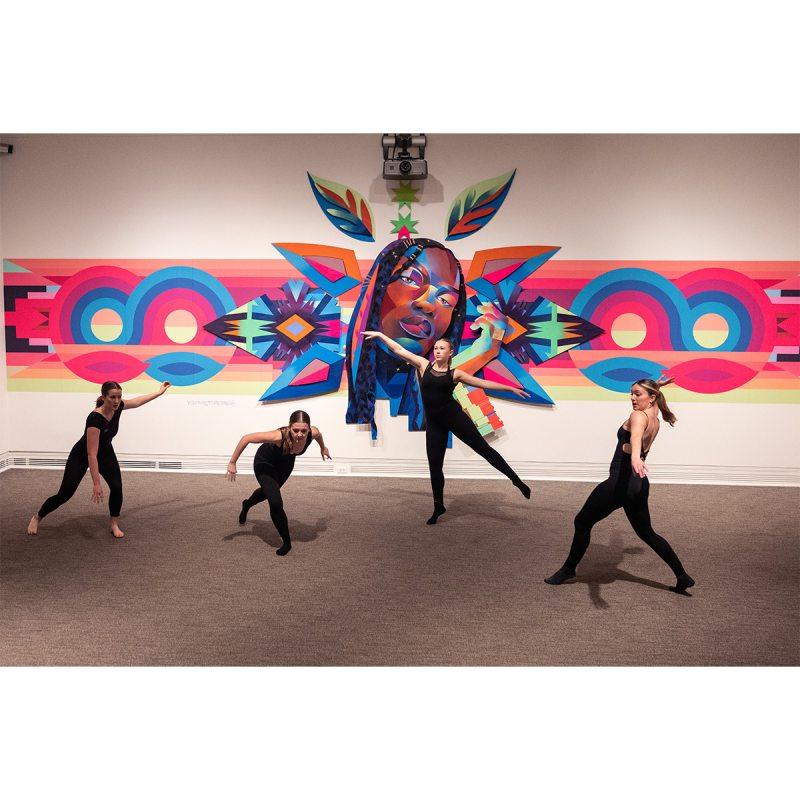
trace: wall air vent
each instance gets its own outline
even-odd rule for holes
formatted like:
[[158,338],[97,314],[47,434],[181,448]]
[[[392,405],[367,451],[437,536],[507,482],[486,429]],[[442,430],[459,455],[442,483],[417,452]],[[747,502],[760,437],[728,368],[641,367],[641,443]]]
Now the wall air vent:
[[[651,483],[776,486],[800,486],[800,471],[795,467],[763,467],[740,465],[695,465],[653,464],[650,469]],[[422,459],[396,458],[357,458],[324,463],[313,458],[299,459],[294,474],[298,476],[331,476],[429,478],[427,463]],[[121,469],[133,471],[160,471],[189,474],[224,474],[228,462],[226,456],[155,454],[149,459],[135,453],[127,457],[123,454],[119,458]],[[608,463],[552,462],[516,461],[512,465],[524,480],[541,481],[574,481],[594,483],[608,476]],[[63,470],[66,462],[67,453],[9,451],[0,455],[0,471],[17,468]],[[481,461],[450,458],[445,462],[445,474],[449,478],[504,480],[502,476]],[[252,474],[252,459],[243,456],[237,465],[240,474]]]
[[157,467],[157,462],[150,460],[121,460],[119,461],[121,469],[140,470],[155,470]]
[[32,457],[27,460],[27,466],[34,467],[57,468],[64,468],[66,463],[66,459],[62,457],[48,458],[42,458]]

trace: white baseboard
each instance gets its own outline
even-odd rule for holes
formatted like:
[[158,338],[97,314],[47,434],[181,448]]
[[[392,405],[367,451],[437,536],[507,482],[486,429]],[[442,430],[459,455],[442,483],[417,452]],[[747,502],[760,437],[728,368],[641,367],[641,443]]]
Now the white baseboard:
[[[649,466],[651,483],[738,485],[800,487],[800,469],[734,465],[687,465],[653,464]],[[419,459],[398,459],[362,458],[321,463],[305,459],[297,464],[294,475],[305,476],[401,477],[428,478],[427,462]],[[225,456],[146,455],[117,453],[121,468],[127,471],[146,471],[206,474],[224,474],[228,463]],[[512,462],[513,467],[523,479],[575,482],[598,482],[608,476],[608,463],[554,462],[530,462]],[[10,451],[0,454],[0,471],[7,469],[63,469],[68,453]],[[445,473],[448,478],[505,479],[483,462],[448,458],[445,463]],[[252,470],[252,459],[243,458],[239,461],[239,471],[244,474]]]

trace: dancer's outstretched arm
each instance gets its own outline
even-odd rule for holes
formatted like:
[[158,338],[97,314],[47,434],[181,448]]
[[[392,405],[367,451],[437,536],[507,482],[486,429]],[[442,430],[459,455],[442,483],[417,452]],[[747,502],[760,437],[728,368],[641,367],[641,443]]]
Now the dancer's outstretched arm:
[[280,430],[273,430],[271,431],[254,433],[248,434],[242,437],[237,444],[227,468],[226,476],[228,480],[235,481],[237,472],[236,467],[236,463],[241,454],[248,445],[252,443],[270,443],[277,444],[282,441],[282,435]]
[[453,371],[453,378],[455,382],[460,382],[474,387],[499,391],[509,391],[523,399],[529,398],[530,394],[519,387],[512,387],[492,381],[481,379],[469,374],[461,369],[457,369]]
[[325,444],[320,430],[314,426],[311,426],[311,432],[312,438],[319,444],[321,455],[323,462],[326,458],[329,460],[333,460]]
[[430,362],[421,356],[415,354],[406,349],[394,340],[381,332],[375,331],[363,331],[362,335],[367,339],[379,339],[385,343],[390,350],[408,363],[420,370],[425,370]]
[[645,413],[641,411],[633,411],[630,416],[629,420],[631,436],[631,466],[635,473],[641,478],[647,477],[647,470],[644,462],[641,458],[642,438],[646,427],[647,417]]
[[125,410],[137,408],[159,397],[165,393],[167,389],[171,386],[171,382],[163,382],[159,390],[153,393],[124,400],[124,406]]

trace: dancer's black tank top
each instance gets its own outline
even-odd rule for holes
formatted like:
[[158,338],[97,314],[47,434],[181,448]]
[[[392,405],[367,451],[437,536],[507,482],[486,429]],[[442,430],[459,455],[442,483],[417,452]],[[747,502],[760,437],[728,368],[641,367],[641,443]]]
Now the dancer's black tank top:
[[[611,461],[610,468],[610,472],[614,473],[618,473],[624,470],[632,471],[631,458],[631,453],[627,452],[623,449],[625,444],[630,445],[631,439],[631,432],[621,425],[617,432],[617,436],[618,442]],[[649,450],[641,453],[641,459],[645,461]],[[644,429],[646,430],[649,423],[649,417]]]
[[291,473],[295,464],[296,456],[304,454],[312,442],[312,436],[310,430],[304,446],[299,454],[283,453],[283,439],[286,435],[287,428],[283,427],[279,429],[282,435],[282,441],[278,443],[263,443],[256,452],[254,459],[254,472],[269,471],[287,475]]
[[453,395],[455,384],[452,373],[452,369],[448,368],[447,372],[438,372],[433,369],[433,363],[430,363],[426,368],[420,380],[420,390],[424,408],[426,414],[438,414],[454,407],[461,409]]
[[118,432],[121,413],[124,407],[124,401],[121,401],[111,420],[109,420],[102,414],[98,411],[93,411],[87,416],[84,433],[80,440],[74,445],[73,449],[77,450],[82,449],[84,453],[87,453],[87,430],[90,428],[96,428],[100,430],[98,454],[112,448],[112,440]]

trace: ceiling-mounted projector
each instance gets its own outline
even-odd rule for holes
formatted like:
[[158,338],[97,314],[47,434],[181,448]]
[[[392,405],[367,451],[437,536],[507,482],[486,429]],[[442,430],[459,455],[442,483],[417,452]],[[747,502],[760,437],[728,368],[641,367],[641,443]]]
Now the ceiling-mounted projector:
[[383,159],[384,157],[383,178],[387,180],[424,180],[427,176],[427,163],[424,157],[427,137],[423,134],[383,134],[382,139]]

